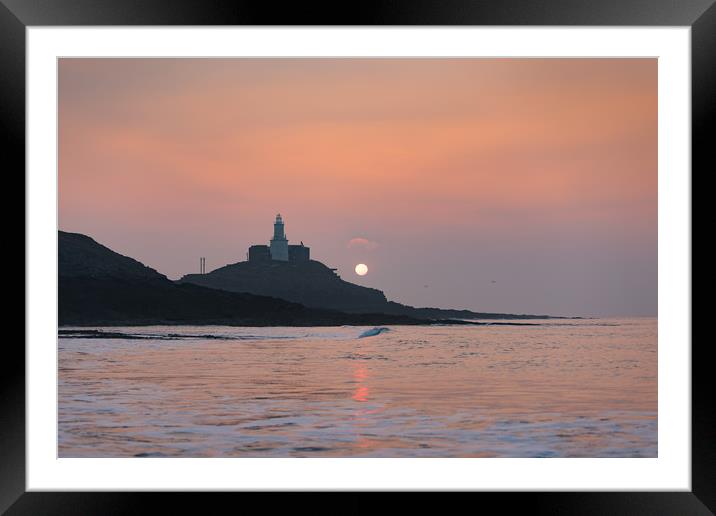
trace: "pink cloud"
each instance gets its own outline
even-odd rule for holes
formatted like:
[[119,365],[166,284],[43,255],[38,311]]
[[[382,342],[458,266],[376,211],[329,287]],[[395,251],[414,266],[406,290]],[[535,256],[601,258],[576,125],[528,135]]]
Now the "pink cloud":
[[352,239],[347,243],[347,247],[352,249],[354,248],[359,249],[372,250],[378,247],[379,245],[377,242],[371,241],[367,239],[358,237]]

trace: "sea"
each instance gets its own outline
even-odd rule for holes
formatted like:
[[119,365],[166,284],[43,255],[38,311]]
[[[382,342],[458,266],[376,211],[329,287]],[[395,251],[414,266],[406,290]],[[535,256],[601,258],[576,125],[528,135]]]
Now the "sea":
[[58,457],[564,457],[657,457],[657,320],[653,318],[624,319],[559,319],[484,321],[486,325],[464,325],[364,327],[308,327],[145,326],[141,327],[62,328],[58,342]]

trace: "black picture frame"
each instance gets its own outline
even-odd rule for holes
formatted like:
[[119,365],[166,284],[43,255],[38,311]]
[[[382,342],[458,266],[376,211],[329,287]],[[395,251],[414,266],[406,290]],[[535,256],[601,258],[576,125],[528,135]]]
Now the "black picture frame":
[[[284,3],[200,0],[0,0],[0,119],[5,147],[3,163],[8,177],[25,168],[25,28],[32,26],[134,25],[546,25],[595,26],[691,26],[692,118],[692,177],[716,171],[710,135],[713,131],[716,102],[716,0],[430,0],[420,0],[318,4],[314,2]],[[551,514],[712,514],[716,509],[716,456],[715,409],[709,393],[716,392],[708,352],[711,342],[692,340],[692,488],[691,492],[475,493],[479,500],[468,503],[498,502],[501,512],[518,509]],[[151,502],[161,501],[164,514],[174,506],[185,512],[205,512],[217,495],[201,494],[190,497],[169,493],[27,493],[25,487],[25,351],[16,340],[7,340],[3,347],[4,374],[0,376],[0,511],[9,514],[91,514],[151,512]],[[361,512],[369,507],[371,494],[354,495],[331,513]],[[239,494],[220,494],[222,500]],[[422,495],[415,498],[424,506]]]

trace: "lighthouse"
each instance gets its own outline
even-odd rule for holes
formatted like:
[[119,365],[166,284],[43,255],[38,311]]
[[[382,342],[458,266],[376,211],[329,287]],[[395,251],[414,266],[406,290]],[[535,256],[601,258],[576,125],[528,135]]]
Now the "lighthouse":
[[300,245],[289,245],[284,229],[284,223],[281,215],[277,214],[274,224],[274,233],[269,245],[251,245],[248,250],[248,255],[247,257],[249,262],[264,262],[277,261],[288,262],[295,264],[310,261],[310,248],[306,246],[301,241]]
[[274,233],[273,237],[270,241],[270,255],[272,260],[279,261],[289,261],[288,240],[285,235],[283,220],[280,214],[277,214],[274,224]]

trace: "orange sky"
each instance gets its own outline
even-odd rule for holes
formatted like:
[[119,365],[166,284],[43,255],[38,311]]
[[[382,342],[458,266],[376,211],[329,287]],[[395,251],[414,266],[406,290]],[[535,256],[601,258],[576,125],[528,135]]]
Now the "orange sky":
[[[206,256],[208,270],[244,259],[247,245],[269,241],[276,212],[284,214],[288,239],[311,246],[313,257],[337,268],[344,279],[384,290],[389,298],[411,304],[498,311],[585,315],[656,315],[657,269],[657,60],[651,59],[63,59],[59,60],[60,229],[85,233],[123,254],[131,255],[173,278],[198,269],[198,256]],[[368,263],[370,274],[359,279],[352,270],[358,262]]]

